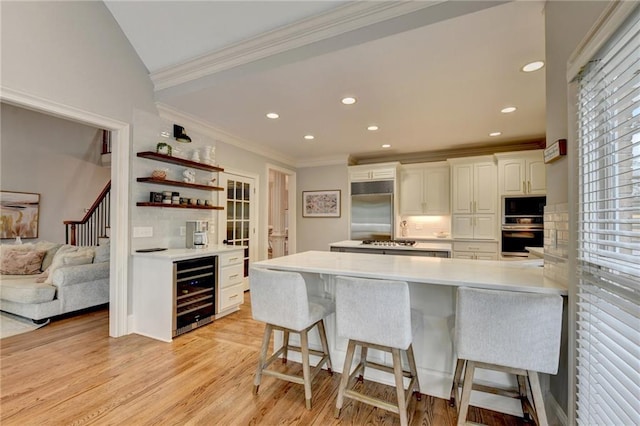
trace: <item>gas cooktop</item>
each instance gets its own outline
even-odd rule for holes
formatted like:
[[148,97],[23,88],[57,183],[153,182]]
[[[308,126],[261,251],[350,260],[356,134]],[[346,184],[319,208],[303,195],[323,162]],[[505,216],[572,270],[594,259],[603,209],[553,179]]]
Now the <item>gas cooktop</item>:
[[361,243],[364,245],[388,246],[414,246],[416,243],[416,241],[410,240],[365,240]]

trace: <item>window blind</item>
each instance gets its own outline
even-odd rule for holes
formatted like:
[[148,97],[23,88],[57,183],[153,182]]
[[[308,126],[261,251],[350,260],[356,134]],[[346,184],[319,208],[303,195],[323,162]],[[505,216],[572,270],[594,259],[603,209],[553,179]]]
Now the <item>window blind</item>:
[[579,166],[578,247],[578,281],[576,304],[576,420],[579,425],[640,425],[640,13],[637,8],[594,58],[581,71],[578,94],[578,162]]

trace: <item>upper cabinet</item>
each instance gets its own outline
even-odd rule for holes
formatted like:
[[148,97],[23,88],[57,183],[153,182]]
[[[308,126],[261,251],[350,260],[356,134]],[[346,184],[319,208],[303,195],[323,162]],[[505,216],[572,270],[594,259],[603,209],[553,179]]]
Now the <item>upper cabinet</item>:
[[349,178],[350,182],[384,180],[395,180],[396,178],[398,163],[384,163],[380,164],[365,165],[351,166],[349,168]]
[[400,173],[400,215],[446,215],[450,213],[450,170],[447,162],[436,162],[432,163],[413,164],[402,166]]
[[493,240],[498,236],[497,224],[498,193],[497,176],[497,167],[492,156],[460,158],[447,160],[451,166],[452,231],[453,238],[483,239]]
[[546,171],[543,154],[543,150],[536,150],[534,151],[529,151],[495,154],[498,161],[498,179],[500,195],[546,195]]

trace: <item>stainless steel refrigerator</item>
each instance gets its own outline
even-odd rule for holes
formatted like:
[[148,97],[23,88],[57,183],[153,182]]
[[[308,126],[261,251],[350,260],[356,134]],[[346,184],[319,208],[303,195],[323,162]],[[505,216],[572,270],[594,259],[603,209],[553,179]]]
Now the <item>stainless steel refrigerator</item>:
[[351,182],[351,240],[365,240],[369,239],[380,240],[388,240],[393,239],[394,221],[393,205],[394,207],[393,195],[394,181],[370,181],[366,182]]

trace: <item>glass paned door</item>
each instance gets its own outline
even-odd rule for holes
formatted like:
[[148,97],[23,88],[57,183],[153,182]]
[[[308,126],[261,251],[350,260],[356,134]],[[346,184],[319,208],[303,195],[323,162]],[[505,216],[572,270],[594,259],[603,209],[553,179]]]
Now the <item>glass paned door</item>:
[[221,173],[221,186],[225,188],[224,195],[225,200],[221,200],[225,206],[225,220],[220,221],[220,234],[223,238],[223,244],[245,246],[244,253],[244,265],[245,289],[248,289],[248,271],[250,262],[253,256],[255,241],[255,187],[253,178],[225,173]]

